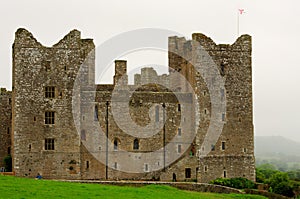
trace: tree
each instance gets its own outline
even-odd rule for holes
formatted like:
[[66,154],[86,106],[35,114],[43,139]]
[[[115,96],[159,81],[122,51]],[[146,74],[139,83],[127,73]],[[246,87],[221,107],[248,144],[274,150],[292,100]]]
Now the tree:
[[294,196],[293,187],[288,183],[290,182],[282,182],[278,184],[274,187],[273,192],[279,194],[284,195],[289,197],[293,197]]
[[279,172],[274,165],[268,164],[263,164],[259,166],[258,165],[257,170],[260,172],[265,176],[265,179],[268,179],[273,175],[278,172]]
[[270,186],[270,190],[268,191],[272,192],[290,197],[294,197],[293,188],[290,184],[290,182],[289,177],[287,173],[280,172],[276,172],[278,173],[273,174],[269,180],[267,180],[267,182]]
[[267,179],[266,178],[264,174],[260,169],[256,169],[256,182],[261,183],[265,183],[263,182]]
[[293,180],[300,181],[300,169],[296,170],[290,171],[287,172],[289,176],[290,179]]

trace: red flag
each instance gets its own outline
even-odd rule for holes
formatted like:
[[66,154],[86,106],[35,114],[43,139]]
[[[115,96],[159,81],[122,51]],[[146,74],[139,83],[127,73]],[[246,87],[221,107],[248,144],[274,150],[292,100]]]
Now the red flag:
[[244,13],[244,9],[238,9],[239,13],[239,14],[243,14]]

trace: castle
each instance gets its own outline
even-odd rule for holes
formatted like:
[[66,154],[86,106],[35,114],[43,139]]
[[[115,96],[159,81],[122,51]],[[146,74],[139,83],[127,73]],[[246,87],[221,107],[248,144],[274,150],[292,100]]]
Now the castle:
[[56,44],[51,47],[45,47],[36,40],[31,33],[24,29],[17,29],[13,46],[13,84],[11,92],[1,88],[0,99],[1,118],[0,135],[0,167],[3,166],[3,157],[12,154],[13,170],[16,176],[35,177],[39,172],[44,178],[55,179],[102,179],[113,180],[130,179],[135,180],[190,181],[207,182],[219,177],[244,177],[255,181],[255,171],[252,96],[251,39],[250,35],[241,35],[233,45],[217,44],[201,33],[194,33],[191,40],[174,36],[169,38],[169,74],[159,76],[153,68],[143,68],[140,74],[134,75],[134,85],[128,84],[127,65],[126,60],[115,60],[114,84],[95,84],[95,47],[92,39],[81,39],[80,32],[76,30],[72,31]]

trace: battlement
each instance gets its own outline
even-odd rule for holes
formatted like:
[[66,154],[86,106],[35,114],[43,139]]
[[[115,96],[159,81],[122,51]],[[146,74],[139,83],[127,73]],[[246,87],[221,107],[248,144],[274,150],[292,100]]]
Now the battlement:
[[183,37],[179,37],[175,36],[169,37],[169,51],[174,52],[182,52],[188,50],[186,49],[192,50],[192,41],[197,41],[204,49],[208,51],[217,50],[227,50],[232,51],[236,50],[251,51],[252,47],[252,42],[251,36],[246,34],[242,35],[238,38],[236,40],[233,44],[217,44],[209,37],[201,33],[193,33],[192,36],[192,40],[187,40]]
[[0,95],[11,95],[11,91],[9,91],[5,88],[0,88]]
[[0,93],[1,95],[6,93],[7,92],[6,88],[0,88]]

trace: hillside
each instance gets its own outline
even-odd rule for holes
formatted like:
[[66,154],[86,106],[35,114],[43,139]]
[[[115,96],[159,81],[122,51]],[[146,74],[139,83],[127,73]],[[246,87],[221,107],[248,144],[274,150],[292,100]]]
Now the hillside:
[[281,136],[256,136],[255,139],[255,154],[256,156],[267,155],[280,155],[296,156],[300,156],[300,143],[291,140]]
[[300,143],[286,138],[281,136],[256,136],[255,139],[255,149],[256,163],[259,164],[266,163],[270,163],[276,165],[279,169],[281,168],[282,170],[299,169],[300,167]]

